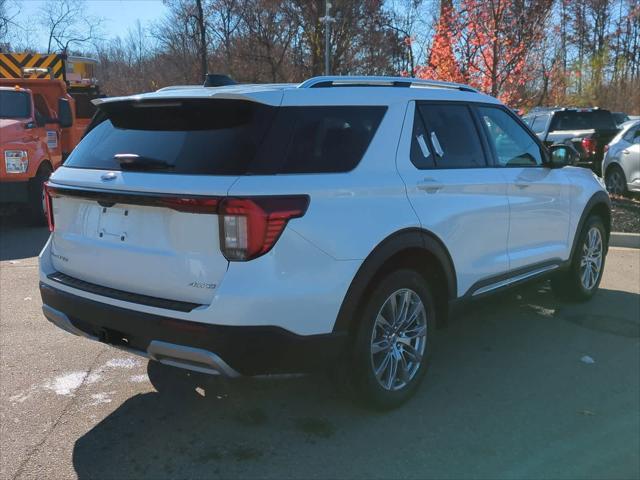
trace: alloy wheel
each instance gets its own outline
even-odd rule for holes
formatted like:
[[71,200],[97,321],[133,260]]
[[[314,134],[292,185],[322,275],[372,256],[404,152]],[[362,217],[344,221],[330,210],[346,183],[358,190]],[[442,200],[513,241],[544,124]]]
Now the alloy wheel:
[[614,167],[613,171],[608,174],[606,184],[607,190],[611,193],[619,195],[624,192],[624,179],[621,173],[618,169]]
[[603,244],[601,231],[596,227],[592,227],[588,232],[582,247],[582,254],[580,264],[580,276],[582,286],[587,290],[593,289],[597,283],[603,263]]
[[385,389],[391,391],[397,391],[407,386],[416,375],[422,363],[425,352],[427,333],[427,313],[422,301],[417,293],[409,289],[400,289],[391,294],[386,300],[377,315],[371,337],[371,363],[375,377],[380,385]]

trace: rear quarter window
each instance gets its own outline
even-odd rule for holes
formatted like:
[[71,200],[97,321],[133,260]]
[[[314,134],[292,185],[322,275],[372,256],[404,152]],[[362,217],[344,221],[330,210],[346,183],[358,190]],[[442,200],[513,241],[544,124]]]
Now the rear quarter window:
[[168,168],[153,171],[186,174],[231,175],[345,172],[356,167],[364,155],[377,130],[386,110],[385,106],[330,106],[274,107],[245,101],[229,100],[180,101],[143,107],[125,103],[101,106],[106,118],[92,128],[64,164],[69,167],[117,170],[121,168],[114,155],[133,154],[162,162]]

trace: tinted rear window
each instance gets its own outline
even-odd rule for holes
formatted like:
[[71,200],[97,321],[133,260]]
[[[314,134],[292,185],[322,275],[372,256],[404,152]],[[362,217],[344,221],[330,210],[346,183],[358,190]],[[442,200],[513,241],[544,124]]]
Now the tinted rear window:
[[135,107],[125,103],[103,106],[108,118],[94,126],[65,162],[66,167],[118,170],[120,166],[113,156],[120,154],[134,154],[168,164],[169,168],[158,171],[168,173],[224,175],[341,172],[352,170],[361,160],[385,113],[387,107],[369,106],[338,106],[272,107],[245,101],[227,100],[181,101],[146,107]]
[[558,112],[553,116],[552,123],[550,130],[577,130],[600,129],[607,129],[616,130],[616,125],[610,111],[596,111],[584,111],[586,112],[570,111]]

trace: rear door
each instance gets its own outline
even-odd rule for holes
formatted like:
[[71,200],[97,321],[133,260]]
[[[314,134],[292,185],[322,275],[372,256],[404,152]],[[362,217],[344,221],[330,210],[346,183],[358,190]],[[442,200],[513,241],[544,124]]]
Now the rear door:
[[51,196],[54,224],[52,239],[52,262],[57,271],[78,280],[126,292],[165,299],[203,304],[209,304],[228,267],[228,262],[221,253],[217,212],[217,203],[241,174],[248,170],[260,151],[260,143],[276,108],[247,101],[206,99],[195,101],[152,102],[137,104],[115,104],[104,108],[107,118],[93,128],[51,179]]
[[507,180],[510,209],[509,239],[508,243],[510,269],[515,270],[544,262],[568,259],[568,244],[570,213],[570,182],[562,169],[551,169],[544,165],[544,154],[541,147],[528,130],[523,127],[504,107],[481,105],[476,107],[493,155],[495,164]]
[[509,215],[506,183],[500,171],[488,166],[486,148],[479,133],[479,126],[468,105],[458,102],[411,103],[405,119],[405,127],[397,158],[397,167],[406,185],[407,193],[423,227],[439,237],[449,251],[455,266],[458,278],[458,295],[462,296],[479,281],[505,273],[508,267],[507,242]]

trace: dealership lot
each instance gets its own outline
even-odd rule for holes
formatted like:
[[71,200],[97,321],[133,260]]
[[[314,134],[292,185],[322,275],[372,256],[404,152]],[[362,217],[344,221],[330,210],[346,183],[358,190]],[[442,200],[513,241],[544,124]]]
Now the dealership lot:
[[473,306],[438,334],[431,371],[415,398],[398,410],[384,414],[368,412],[353,405],[323,376],[251,379],[221,385],[201,398],[162,399],[147,381],[145,360],[62,332],[43,319],[37,284],[37,254],[49,232],[25,226],[16,220],[4,220],[0,227],[0,457],[2,478],[139,478],[266,477],[473,478],[638,478],[640,472],[640,254],[637,249],[611,249],[600,291],[592,302],[580,305],[560,304],[543,284],[516,290]]

